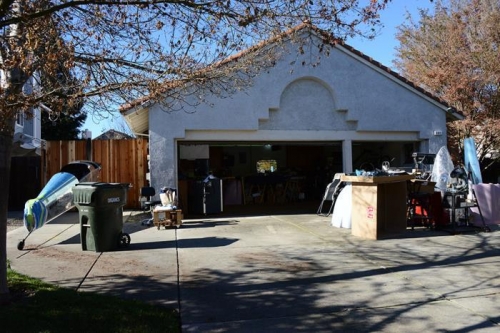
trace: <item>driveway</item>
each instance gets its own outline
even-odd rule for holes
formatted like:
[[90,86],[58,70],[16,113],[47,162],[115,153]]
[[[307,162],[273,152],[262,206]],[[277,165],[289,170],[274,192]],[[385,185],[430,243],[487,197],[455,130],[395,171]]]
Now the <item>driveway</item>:
[[329,218],[313,214],[223,218],[211,217],[185,221],[179,229],[149,228],[125,215],[124,231],[130,233],[132,241],[127,249],[100,253],[80,250],[78,213],[67,213],[28,236],[24,251],[17,251],[16,244],[27,234],[22,227],[8,233],[8,257],[15,271],[81,291],[96,291],[144,301],[177,309],[180,314],[183,332],[473,332],[495,332],[499,331],[500,295],[500,242],[498,228],[493,227],[493,232],[452,235],[423,229],[407,232],[394,238],[374,241],[360,239],[351,235],[350,230],[331,227]]

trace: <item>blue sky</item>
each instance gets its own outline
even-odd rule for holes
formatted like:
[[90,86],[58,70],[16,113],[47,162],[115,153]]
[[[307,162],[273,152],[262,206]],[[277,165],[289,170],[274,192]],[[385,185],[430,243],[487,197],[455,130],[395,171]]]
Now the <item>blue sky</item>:
[[[384,25],[380,30],[378,36],[372,40],[366,40],[359,38],[349,39],[345,42],[351,46],[377,61],[388,67],[393,68],[392,62],[395,54],[395,49],[398,44],[395,35],[397,30],[396,27],[404,23],[407,11],[411,13],[414,18],[418,19],[418,8],[433,8],[433,3],[429,0],[392,0],[387,9],[381,13],[381,21]],[[117,112],[115,116],[102,120],[97,123],[93,121],[90,115],[82,128],[92,131],[93,139],[109,129],[114,129],[123,132],[128,128],[125,122]]]
[[410,13],[414,20],[418,20],[418,8],[431,9],[435,5],[429,0],[392,0],[388,7],[381,14],[380,19],[384,26],[380,30],[379,34],[374,40],[369,40],[358,38],[346,40],[346,43],[369,56],[375,60],[390,68],[394,69],[392,62],[395,57],[395,49],[398,45],[398,42],[395,38],[398,26],[404,23],[406,16],[406,12]]
[[84,124],[81,128],[83,130],[90,130],[92,133],[92,138],[95,138],[101,134],[107,131],[112,129],[124,133],[128,133],[129,131],[128,126],[122,117],[117,110],[115,114],[110,115],[105,119],[92,119],[92,115],[88,114],[86,122]]

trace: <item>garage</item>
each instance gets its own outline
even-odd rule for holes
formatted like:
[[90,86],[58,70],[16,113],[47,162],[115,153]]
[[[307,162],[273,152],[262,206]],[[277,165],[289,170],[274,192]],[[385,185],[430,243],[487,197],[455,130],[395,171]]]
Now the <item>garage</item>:
[[[316,211],[326,187],[335,173],[351,173],[358,169],[370,170],[381,167],[381,162],[388,160],[393,167],[412,164],[412,152],[435,153],[447,143],[446,123],[457,119],[456,112],[440,100],[376,61],[343,43],[331,43],[328,55],[318,53],[319,47],[310,47],[306,53],[297,54],[295,44],[283,41],[283,54],[273,66],[262,71],[253,78],[252,84],[227,96],[221,96],[209,91],[198,91],[198,95],[189,94],[173,108],[169,104],[144,101],[122,107],[121,112],[135,134],[149,136],[149,184],[156,188],[169,187],[178,188],[183,210],[187,212],[205,213],[200,207],[204,189],[201,183],[209,175],[221,180],[220,188],[218,200],[211,204],[213,212],[228,211],[236,207],[269,212],[270,206],[291,209],[309,203],[308,213]],[[325,43],[322,34],[311,26],[292,31],[316,46]],[[320,64],[308,65],[308,60],[322,58]]]

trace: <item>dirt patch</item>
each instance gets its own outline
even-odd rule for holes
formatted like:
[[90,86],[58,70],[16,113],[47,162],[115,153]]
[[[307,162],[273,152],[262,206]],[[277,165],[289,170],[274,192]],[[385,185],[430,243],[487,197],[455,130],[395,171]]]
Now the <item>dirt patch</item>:
[[24,226],[22,215],[19,215],[18,217],[17,213],[15,216],[8,216],[7,221],[7,232],[11,231]]
[[133,211],[129,212],[125,212],[124,217],[124,223],[129,223],[140,222],[146,219],[152,218],[151,217],[151,213],[149,212],[136,211]]
[[32,247],[25,250],[31,250],[30,254],[34,256],[46,258],[55,259],[54,263],[55,262],[67,261],[71,262],[88,263],[94,261],[97,255],[93,252],[84,252],[86,251],[78,252],[64,251],[58,248],[52,247]]

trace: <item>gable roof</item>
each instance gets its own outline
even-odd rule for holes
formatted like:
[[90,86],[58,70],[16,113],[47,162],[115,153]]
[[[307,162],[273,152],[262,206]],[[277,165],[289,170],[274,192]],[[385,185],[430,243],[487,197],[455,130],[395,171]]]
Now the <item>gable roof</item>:
[[105,132],[93,139],[94,140],[112,140],[127,139],[131,139],[133,138],[129,135],[112,129]]
[[[209,70],[213,68],[227,64],[275,42],[282,39],[307,30],[312,31],[326,43],[333,47],[335,47],[361,59],[381,73],[401,83],[441,105],[442,109],[446,111],[446,121],[460,120],[464,118],[462,114],[452,107],[445,101],[439,97],[422,88],[393,70],[344,42],[343,40],[336,38],[327,32],[311,24],[306,22],[279,35],[261,42],[222,61],[204,70]],[[131,127],[136,128],[136,133],[144,133],[149,128],[148,119],[148,108],[150,101],[150,96],[146,96],[123,105],[119,109],[120,113],[124,116]],[[186,82],[182,81],[171,81],[165,85],[164,89],[167,90],[182,86]]]

